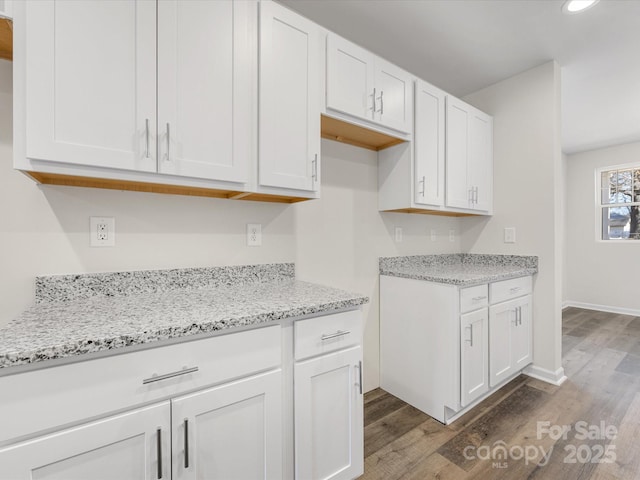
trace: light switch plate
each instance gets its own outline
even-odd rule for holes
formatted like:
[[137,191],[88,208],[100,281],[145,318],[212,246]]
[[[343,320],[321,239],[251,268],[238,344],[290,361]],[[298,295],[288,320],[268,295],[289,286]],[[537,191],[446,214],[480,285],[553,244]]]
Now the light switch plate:
[[402,242],[403,238],[403,231],[402,227],[395,227],[395,242],[400,243]]
[[504,230],[504,243],[516,243],[516,228],[514,227],[506,227]]

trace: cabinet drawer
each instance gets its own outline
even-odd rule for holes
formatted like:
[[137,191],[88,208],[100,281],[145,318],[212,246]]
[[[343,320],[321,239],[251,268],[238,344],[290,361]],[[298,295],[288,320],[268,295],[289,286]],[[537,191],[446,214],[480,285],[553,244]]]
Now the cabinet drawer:
[[498,282],[490,284],[490,298],[491,304],[495,304],[501,302],[528,294],[532,292],[532,276],[527,276]]
[[[2,407],[0,411],[0,445],[10,439],[74,423],[120,410],[189,392],[194,390],[276,367],[281,364],[281,325],[244,331],[150,349],[1,377]],[[197,371],[147,383],[143,380],[197,366]]]
[[346,312],[297,321],[294,326],[295,342],[295,359],[298,360],[334,351],[354,345],[360,344],[362,336],[361,313],[360,309]]
[[464,313],[475,310],[479,308],[486,307],[488,304],[488,286],[485,284],[461,289],[460,294],[460,313]]

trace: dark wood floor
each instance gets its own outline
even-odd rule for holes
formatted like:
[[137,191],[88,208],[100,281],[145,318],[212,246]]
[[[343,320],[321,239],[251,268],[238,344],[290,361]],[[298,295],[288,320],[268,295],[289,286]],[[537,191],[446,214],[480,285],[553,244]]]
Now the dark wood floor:
[[[563,362],[568,381],[558,387],[524,376],[518,377],[451,425],[444,426],[421,412],[380,389],[365,394],[365,473],[360,479],[553,479],[569,480],[614,479],[640,479],[640,317],[636,317],[570,308],[563,311]],[[571,429],[563,435],[560,429],[566,425]],[[541,422],[548,422],[549,433]],[[506,458],[499,455],[506,450]]]

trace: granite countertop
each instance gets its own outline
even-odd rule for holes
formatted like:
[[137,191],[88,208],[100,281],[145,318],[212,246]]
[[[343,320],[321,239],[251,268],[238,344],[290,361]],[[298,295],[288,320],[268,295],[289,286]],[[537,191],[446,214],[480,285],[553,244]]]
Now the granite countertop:
[[532,256],[463,254],[445,254],[443,255],[428,255],[393,257],[381,257],[379,261],[380,275],[393,276],[456,285],[465,287],[525,276],[533,275],[538,272],[538,256]]
[[368,302],[368,297],[333,288],[295,280],[293,263],[267,265],[195,269],[38,277],[36,284],[36,304],[0,330],[0,368],[39,362],[206,333],[237,327],[256,325],[272,321],[358,307]]

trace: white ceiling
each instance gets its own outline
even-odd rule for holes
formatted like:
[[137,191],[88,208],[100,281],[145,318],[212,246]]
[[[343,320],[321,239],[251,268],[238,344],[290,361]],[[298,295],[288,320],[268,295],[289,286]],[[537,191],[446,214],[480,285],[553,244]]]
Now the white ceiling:
[[640,0],[603,0],[582,14],[566,15],[561,12],[562,0],[280,0],[286,5],[327,28],[389,60],[414,74],[451,93],[460,97],[553,59],[562,67],[563,151],[569,154],[597,148],[640,140]]

